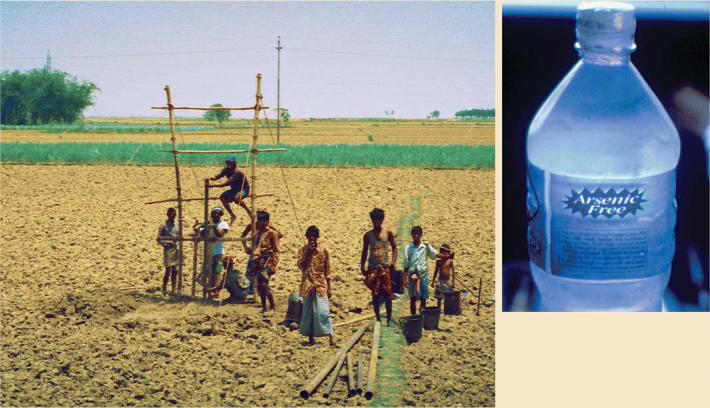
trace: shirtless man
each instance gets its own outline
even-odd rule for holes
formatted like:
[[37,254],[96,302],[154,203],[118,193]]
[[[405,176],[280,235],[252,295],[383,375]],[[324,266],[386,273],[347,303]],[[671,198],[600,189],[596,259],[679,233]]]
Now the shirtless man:
[[[365,283],[372,293],[372,301],[377,321],[380,321],[380,305],[383,298],[385,302],[387,315],[387,325],[390,325],[392,309],[392,288],[391,275],[395,268],[397,252],[397,247],[394,235],[391,230],[383,230],[382,225],[385,215],[383,209],[375,208],[370,213],[373,229],[364,234],[361,258],[361,272],[365,277]],[[391,261],[390,259],[388,246],[391,246]],[[364,266],[367,260],[367,268]]]
[[[440,254],[449,256],[446,258],[439,259],[436,261],[436,265],[431,285],[435,287],[435,297],[437,300],[437,307],[441,308],[441,302],[444,296],[444,292],[450,291],[454,290],[454,286],[455,272],[453,260],[454,260],[454,252],[452,252],[448,244],[443,244],[440,249]],[[440,279],[437,282],[437,273]]]

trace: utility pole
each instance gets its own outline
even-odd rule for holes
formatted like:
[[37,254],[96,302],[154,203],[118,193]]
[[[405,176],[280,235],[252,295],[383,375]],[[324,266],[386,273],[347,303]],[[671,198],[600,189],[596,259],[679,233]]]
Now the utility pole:
[[280,51],[282,48],[280,44],[280,36],[278,36],[278,43],[276,48],[277,50],[277,144],[280,144],[280,117],[281,113],[280,108]]
[[51,59],[50,52],[48,49],[47,54],[45,66],[45,71],[47,72],[51,72]]

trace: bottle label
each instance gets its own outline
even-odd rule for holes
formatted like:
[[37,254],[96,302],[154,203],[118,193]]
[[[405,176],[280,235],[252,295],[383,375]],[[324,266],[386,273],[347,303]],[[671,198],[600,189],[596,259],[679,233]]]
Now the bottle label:
[[579,279],[630,279],[646,277],[665,272],[670,266],[674,250],[673,230],[676,216],[675,197],[675,170],[655,176],[630,179],[595,179],[565,176],[545,171],[529,163],[528,170],[528,249],[531,260],[541,269],[556,276]]

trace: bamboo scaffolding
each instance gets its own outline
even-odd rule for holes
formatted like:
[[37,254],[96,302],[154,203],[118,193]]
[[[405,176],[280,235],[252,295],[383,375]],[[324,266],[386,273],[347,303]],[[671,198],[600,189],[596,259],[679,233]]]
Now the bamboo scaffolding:
[[[177,201],[177,199],[164,199],[166,200],[162,200],[146,202],[145,205],[164,203]],[[188,199],[183,198],[182,200],[183,202],[190,201],[200,201],[204,200],[204,196],[200,198],[186,198]],[[268,197],[276,195],[273,193],[269,193],[265,194],[261,194],[256,196],[255,198],[257,198]],[[209,197],[209,200],[216,200],[220,199],[220,197]]]
[[379,321],[376,322],[374,327],[373,334],[372,348],[369,366],[368,371],[368,382],[365,394],[365,398],[369,400],[373,397],[375,389],[375,385],[377,366],[378,351],[379,347],[380,328],[381,326]]
[[155,109],[182,110],[238,110],[252,110],[256,109],[261,110],[266,110],[270,108],[267,106],[261,106],[239,107],[177,107],[168,105],[170,106],[164,107],[151,107],[151,109]]
[[324,392],[323,396],[324,398],[328,398],[332,389],[332,388],[337,380],[338,377],[342,367],[345,361],[346,355],[343,355],[338,362],[338,363],[331,376],[331,378],[328,383]]
[[353,362],[352,351],[347,352],[347,363],[348,385],[348,397],[351,397],[357,394],[357,387],[355,383],[353,366]]
[[[256,157],[259,152],[275,152],[286,151],[286,149],[258,149],[258,136],[257,132],[260,111],[270,108],[262,105],[261,82],[261,73],[257,73],[257,86],[254,105],[249,107],[195,107],[181,106],[177,107],[172,104],[169,85],[164,86],[167,96],[167,106],[159,107],[151,107],[151,109],[167,109],[169,113],[169,120],[172,146],[172,150],[158,150],[158,152],[173,153],[176,176],[177,192],[177,198],[146,202],[145,204],[154,204],[178,201],[179,233],[180,238],[167,238],[159,240],[162,242],[166,241],[179,242],[178,250],[181,261],[179,265],[178,290],[178,295],[182,294],[183,264],[183,241],[193,241],[193,271],[192,296],[195,296],[195,284],[197,280],[197,257],[199,241],[204,242],[203,269],[211,259],[211,247],[208,243],[210,239],[206,233],[203,237],[193,236],[186,238],[183,234],[183,225],[182,202],[204,200],[204,224],[209,226],[209,200],[215,200],[219,197],[209,197],[209,181],[205,179],[205,193],[203,198],[195,198],[183,199],[181,191],[178,154],[209,154],[232,153],[252,153],[251,168],[251,219],[252,238],[222,238],[221,241],[231,242],[235,241],[242,242],[252,240],[252,249],[256,244],[256,209],[255,198],[271,196],[275,194],[255,194],[256,186]],[[175,136],[174,119],[174,111],[182,109],[211,111],[209,110],[254,110],[254,117],[251,149],[243,150],[205,151],[178,150]],[[250,261],[254,255],[250,253]]]
[[267,149],[255,149],[243,150],[245,149],[237,150],[224,150],[206,151],[184,150],[155,150],[158,152],[174,153],[191,154],[215,154],[230,153],[269,152],[274,152],[287,151],[287,149],[279,148],[269,148]]
[[339,350],[309,382],[300,391],[300,395],[303,399],[307,399],[337,363],[352,347],[362,336],[369,326],[369,322],[355,332],[351,337]]

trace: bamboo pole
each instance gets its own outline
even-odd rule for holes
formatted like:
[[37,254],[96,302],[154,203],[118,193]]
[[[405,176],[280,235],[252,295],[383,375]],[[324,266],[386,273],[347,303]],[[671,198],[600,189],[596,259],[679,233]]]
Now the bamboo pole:
[[257,87],[255,97],[255,108],[253,123],[252,142],[251,173],[251,200],[252,248],[250,255],[249,260],[253,262],[253,254],[257,244],[256,221],[256,207],[255,203],[256,185],[256,176],[255,172],[256,168],[256,159],[258,152],[258,137],[257,130],[258,126],[259,108],[261,105],[262,96],[261,91],[261,73],[257,73]]
[[[220,238],[221,241],[228,242],[237,242],[248,241],[252,238],[244,237],[245,238],[239,237],[228,237],[224,238]],[[157,241],[162,242],[168,242],[187,241],[191,241],[194,239],[192,238],[169,238],[165,237],[167,238],[161,238]]]
[[481,293],[482,281],[482,277],[479,277],[479,285],[478,298],[476,315],[479,316],[480,302]]
[[353,362],[352,351],[347,353],[347,363],[348,385],[348,398],[357,394],[357,387],[355,383],[353,366]]
[[[146,205],[164,203],[177,201],[177,199],[164,199],[166,200],[161,200],[155,201],[145,202]],[[201,201],[205,199],[203,198],[189,198],[187,199],[183,198],[182,200],[183,202],[192,201]],[[266,193],[268,194],[264,194],[256,195],[256,198],[268,197],[276,195],[273,193]],[[220,199],[220,197],[209,197],[209,200],[216,200]]]
[[[179,224],[179,236],[183,237],[183,223],[182,200],[179,165],[178,154],[173,152],[176,177],[177,191],[178,212]],[[167,108],[169,111],[169,123],[171,135],[171,139],[173,150],[177,151],[177,146],[174,131],[174,119],[173,108],[169,86],[165,85],[164,90],[166,91],[167,103]],[[180,261],[178,268],[178,296],[181,296],[182,292],[183,272],[183,243],[181,239],[178,246],[178,253]]]
[[[185,150],[156,150],[156,152],[176,153],[189,154],[211,154],[234,153],[245,153],[254,152],[251,149],[247,150],[242,149],[240,150],[223,150],[207,151]],[[259,149],[258,152],[274,152],[287,151],[287,149],[279,148],[270,148],[268,149]]]
[[194,298],[196,295],[196,287],[197,265],[197,260],[199,240],[198,240],[197,235],[193,240],[193,273],[192,277],[191,296]]
[[[202,238],[203,244],[203,272],[210,266],[207,264],[211,262],[211,252],[210,254],[211,247],[208,243],[208,232],[205,228],[202,233],[204,234]],[[204,180],[204,203],[203,207],[204,211],[204,225],[209,225],[209,219],[209,180]],[[203,287],[203,299],[206,298],[206,291]]]
[[151,107],[151,109],[159,109],[182,110],[252,110],[256,109],[261,110],[266,110],[270,108],[267,106],[261,106],[255,107],[257,106],[243,107],[173,107],[167,106],[169,107]]
[[358,357],[357,372],[357,386],[356,390],[358,394],[362,394],[363,388],[363,355],[361,352]]
[[373,397],[375,389],[375,385],[377,366],[378,351],[379,345],[380,329],[381,325],[379,321],[375,323],[373,333],[372,348],[369,366],[368,371],[368,382],[365,394],[365,398],[369,400]]
[[370,323],[364,325],[354,333],[351,337],[339,350],[311,380],[311,381],[302,388],[299,395],[306,400],[332,369],[341,358],[343,358],[352,347],[362,336],[367,329]]
[[[462,281],[457,278],[459,277],[455,277],[455,279],[460,285],[471,293],[474,293],[474,291],[465,286]],[[480,289],[480,284],[479,287]]]
[[346,356],[344,355],[343,355],[338,362],[338,363],[331,376],[331,378],[328,383],[324,392],[323,396],[324,398],[328,398],[331,390],[337,380],[338,377],[342,367],[345,361]]
[[364,315],[348,321],[338,323],[333,325],[334,328],[347,325],[361,321],[375,316],[374,312],[369,314],[365,315]]

